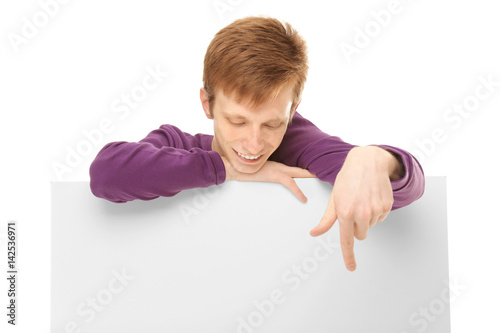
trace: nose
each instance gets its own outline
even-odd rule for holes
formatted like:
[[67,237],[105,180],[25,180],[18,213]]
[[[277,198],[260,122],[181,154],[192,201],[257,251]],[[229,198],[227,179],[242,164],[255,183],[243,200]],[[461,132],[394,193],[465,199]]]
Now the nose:
[[248,153],[254,155],[260,154],[262,151],[265,145],[264,144],[263,136],[262,132],[260,128],[252,128],[246,136],[245,144],[245,148],[246,148]]

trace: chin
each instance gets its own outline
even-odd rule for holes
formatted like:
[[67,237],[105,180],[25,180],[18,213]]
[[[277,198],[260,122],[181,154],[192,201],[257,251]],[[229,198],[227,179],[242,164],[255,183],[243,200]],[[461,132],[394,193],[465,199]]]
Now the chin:
[[252,174],[257,172],[261,169],[262,165],[262,164],[259,163],[252,166],[246,166],[238,165],[237,171],[241,173],[243,173]]
[[244,168],[238,168],[237,171],[241,173],[244,173],[251,174],[255,173],[260,170],[260,167],[255,167],[251,168],[247,167],[242,167]]

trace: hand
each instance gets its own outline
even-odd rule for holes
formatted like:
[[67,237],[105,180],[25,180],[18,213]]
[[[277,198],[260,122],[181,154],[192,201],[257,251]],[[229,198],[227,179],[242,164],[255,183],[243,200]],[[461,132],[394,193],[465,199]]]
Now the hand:
[[341,247],[345,264],[348,270],[353,271],[357,268],[353,250],[355,237],[359,240],[366,239],[369,228],[384,220],[390,211],[394,202],[390,176],[399,171],[402,167],[394,156],[384,149],[374,146],[354,147],[349,153],[335,181],[326,212],[318,226],[311,230],[311,236],[318,236],[328,231],[338,218],[340,235]]
[[291,167],[281,163],[267,160],[262,167],[256,173],[242,173],[233,168],[230,162],[223,156],[221,156],[226,169],[226,180],[250,181],[259,182],[269,182],[280,183],[292,191],[302,202],[306,202],[307,198],[300,189],[292,177],[297,178],[315,178],[316,176],[307,170],[299,167]]

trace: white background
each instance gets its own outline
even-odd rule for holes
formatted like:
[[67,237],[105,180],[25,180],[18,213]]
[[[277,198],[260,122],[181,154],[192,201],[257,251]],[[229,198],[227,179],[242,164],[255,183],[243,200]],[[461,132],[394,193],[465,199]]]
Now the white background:
[[[19,238],[19,325],[5,332],[49,332],[50,258],[50,181],[88,180],[88,168],[100,148],[110,141],[138,141],[162,124],[174,124],[185,132],[213,134],[212,122],[204,116],[199,99],[205,50],[215,33],[234,19],[251,15],[266,15],[290,22],[308,42],[310,70],[299,112],[324,131],[354,144],[388,144],[406,149],[419,158],[427,176],[446,175],[448,182],[448,205],[450,276],[467,287],[451,304],[452,332],[488,331],[498,329],[499,297],[498,243],[499,221],[495,210],[498,197],[497,152],[500,96],[500,85],[458,124],[442,118],[450,107],[472,100],[481,76],[500,83],[500,50],[498,9],[491,0],[458,1],[400,0],[398,13],[392,15],[389,23],[378,32],[374,30],[369,42],[348,60],[341,50],[341,42],[353,45],[359,29],[376,28],[374,16],[369,13],[387,9],[391,1],[305,1],[221,0],[228,6],[224,12],[217,12],[212,1],[73,1],[50,8],[53,16],[43,14],[42,5],[51,0],[2,2],[0,6],[0,90],[1,179],[0,232],[2,268],[6,260],[5,234],[7,220],[18,220]],[[170,73],[162,83],[124,117],[113,111],[113,103],[142,83],[148,66]],[[105,118],[113,122],[113,129],[96,144],[91,144],[89,152],[59,177],[53,169],[55,163],[67,164],[68,151],[86,144],[83,131],[95,130]],[[432,138],[432,132],[440,127],[444,135],[431,152],[424,153],[417,143]],[[7,286],[1,278],[2,329],[7,326],[5,312]],[[12,41],[28,31],[32,34],[17,46]],[[40,27],[30,31],[26,26],[35,21]]]

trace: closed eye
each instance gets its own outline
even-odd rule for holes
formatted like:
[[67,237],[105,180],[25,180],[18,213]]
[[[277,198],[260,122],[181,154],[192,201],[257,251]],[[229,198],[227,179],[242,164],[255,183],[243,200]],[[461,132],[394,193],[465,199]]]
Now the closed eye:
[[[236,123],[228,120],[228,122],[232,125],[237,126],[241,126],[245,125],[245,122],[240,123]],[[280,125],[282,124],[275,126],[268,125],[264,125],[268,128],[271,129],[277,129],[282,126]]]

